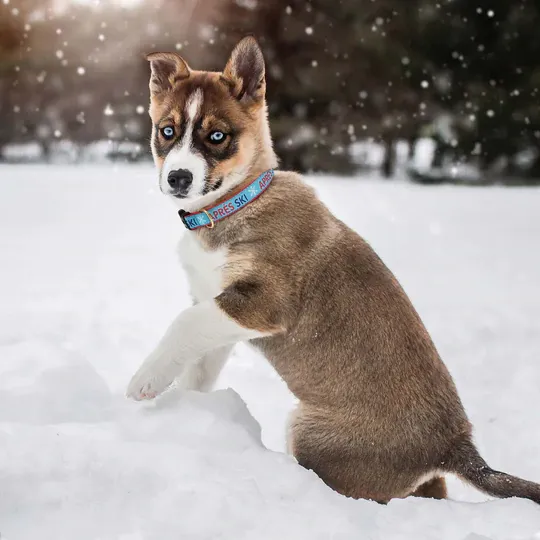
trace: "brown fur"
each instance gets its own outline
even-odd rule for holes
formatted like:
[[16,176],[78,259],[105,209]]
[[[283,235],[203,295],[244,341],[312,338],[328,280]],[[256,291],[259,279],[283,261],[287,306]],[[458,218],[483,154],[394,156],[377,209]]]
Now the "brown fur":
[[[223,273],[223,292],[215,299],[220,307],[240,325],[269,335],[253,341],[280,374],[300,403],[290,420],[289,448],[302,466],[313,470],[332,488],[347,496],[386,502],[395,497],[418,496],[444,498],[447,492],[442,474],[452,471],[492,495],[527,497],[540,502],[540,487],[488,469],[471,442],[471,428],[452,380],[420,318],[397,280],[365,241],[331,213],[296,173],[278,171],[265,194],[242,210],[215,224],[215,228],[187,233],[196,235],[207,250],[227,249],[227,263]],[[268,142],[263,80],[250,79],[249,67],[260,61],[255,41],[241,42],[223,74],[194,72],[187,78],[181,78],[163,95],[153,95],[151,116],[156,125],[164,115],[183,110],[184,99],[196,88],[203,88],[205,114],[219,114],[242,132],[241,151],[232,162],[221,162],[218,174],[225,174],[228,167],[249,163],[246,182],[275,165],[275,156]],[[511,477],[511,483],[505,486],[503,480]]]
[[[198,234],[210,250],[227,246],[229,264],[225,272],[225,290],[217,299],[219,305],[244,327],[273,333],[280,327],[285,330],[256,342],[301,403],[291,423],[291,450],[301,464],[316,471],[332,488],[347,495],[384,501],[408,495],[424,473],[441,468],[441,462],[456,441],[470,435],[470,429],[452,381],[419,318],[395,279],[367,244],[344,224],[335,219],[296,174],[279,172],[266,194],[242,211],[216,224],[215,230],[202,229]],[[249,269],[239,273],[243,260],[250,260]]]
[[418,497],[438,499],[445,499],[447,496],[447,492],[446,483],[445,479],[441,477],[437,477],[430,480],[423,484],[412,493],[412,496]]

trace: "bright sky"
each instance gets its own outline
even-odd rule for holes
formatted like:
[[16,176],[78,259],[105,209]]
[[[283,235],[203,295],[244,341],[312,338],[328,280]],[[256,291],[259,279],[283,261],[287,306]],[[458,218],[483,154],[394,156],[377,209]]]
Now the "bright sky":
[[145,0],[59,0],[63,3],[76,3],[90,5],[101,6],[108,5],[126,7],[133,6],[141,3]]

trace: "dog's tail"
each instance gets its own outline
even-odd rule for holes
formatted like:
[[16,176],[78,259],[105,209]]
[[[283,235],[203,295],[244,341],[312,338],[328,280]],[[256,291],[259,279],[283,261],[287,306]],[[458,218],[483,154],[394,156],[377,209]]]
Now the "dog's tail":
[[451,457],[445,465],[445,470],[455,474],[481,491],[491,496],[502,498],[516,497],[529,499],[540,505],[540,485],[508,474],[491,469],[482,458],[471,441],[467,440],[461,442],[454,450]]

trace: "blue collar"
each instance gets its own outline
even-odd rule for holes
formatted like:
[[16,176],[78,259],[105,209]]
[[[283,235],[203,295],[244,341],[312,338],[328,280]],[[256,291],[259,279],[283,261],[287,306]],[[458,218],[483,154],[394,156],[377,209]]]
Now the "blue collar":
[[195,230],[202,227],[214,228],[216,222],[221,220],[235,213],[260,196],[269,186],[274,176],[274,171],[271,169],[262,174],[249,185],[233,195],[226,201],[212,208],[195,213],[188,213],[181,209],[178,213],[187,230]]

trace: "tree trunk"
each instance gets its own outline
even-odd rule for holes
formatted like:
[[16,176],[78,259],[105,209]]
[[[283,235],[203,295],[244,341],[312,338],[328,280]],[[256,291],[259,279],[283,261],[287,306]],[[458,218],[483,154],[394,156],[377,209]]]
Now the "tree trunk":
[[396,154],[395,143],[394,139],[389,137],[383,140],[385,148],[385,155],[384,160],[382,166],[382,173],[385,178],[391,178],[395,175],[396,163]]
[[434,156],[432,164],[432,168],[442,168],[446,151],[446,146],[441,140],[436,140],[436,144]]

